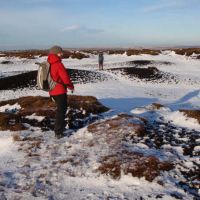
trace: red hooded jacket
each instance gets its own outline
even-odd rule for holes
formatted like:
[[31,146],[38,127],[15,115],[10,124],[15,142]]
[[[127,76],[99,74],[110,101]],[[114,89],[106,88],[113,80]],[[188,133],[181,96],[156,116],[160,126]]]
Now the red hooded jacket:
[[[50,72],[53,80],[60,83],[57,83],[54,89],[49,92],[49,94],[53,96],[55,95],[59,95],[67,93],[67,88],[68,88],[73,90],[74,88],[73,84],[70,79],[70,77],[68,73],[66,68],[64,66],[60,57],[54,54],[49,54],[48,58],[48,62],[49,62],[51,66],[51,70]],[[67,87],[63,86],[66,85]]]

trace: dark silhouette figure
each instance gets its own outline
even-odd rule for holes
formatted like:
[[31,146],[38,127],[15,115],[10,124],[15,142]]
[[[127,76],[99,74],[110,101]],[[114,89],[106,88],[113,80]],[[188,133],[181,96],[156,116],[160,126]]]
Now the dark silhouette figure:
[[103,67],[104,57],[102,52],[100,52],[99,55],[99,70],[103,70]]

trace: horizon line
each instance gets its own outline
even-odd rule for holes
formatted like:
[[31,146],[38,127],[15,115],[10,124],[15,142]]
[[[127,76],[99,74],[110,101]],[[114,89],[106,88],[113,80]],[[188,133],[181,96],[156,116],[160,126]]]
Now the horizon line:
[[[167,49],[185,48],[200,48],[200,45],[168,45],[170,46],[165,45],[149,46],[151,45],[137,46],[133,46],[121,47],[123,46],[115,47],[97,47],[99,46],[93,47],[66,47],[61,45],[59,45],[63,47],[61,48],[68,50],[66,49],[73,50],[73,49],[80,50],[90,50],[107,49],[105,50],[114,49],[125,49],[123,50],[130,49],[160,49],[158,50]],[[0,49],[1,53],[3,51],[21,51],[38,50],[47,50],[51,47],[49,46],[47,47],[38,47],[32,48],[26,47],[6,48]]]

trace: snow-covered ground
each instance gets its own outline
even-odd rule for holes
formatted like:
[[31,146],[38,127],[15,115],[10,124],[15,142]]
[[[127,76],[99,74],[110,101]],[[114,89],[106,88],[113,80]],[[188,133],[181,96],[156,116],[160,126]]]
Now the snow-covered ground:
[[[0,131],[0,199],[18,199],[67,199],[71,200],[86,199],[96,200],[105,199],[121,200],[144,199],[154,199],[160,196],[167,200],[176,199],[168,194],[171,192],[182,195],[183,199],[193,199],[192,195],[185,193],[180,189],[171,184],[173,180],[168,180],[166,174],[166,186],[164,187],[155,182],[151,183],[143,179],[135,178],[131,176],[125,175],[119,180],[113,180],[107,177],[98,175],[92,172],[91,165],[95,168],[96,160],[91,160],[96,156],[94,152],[90,152],[90,149],[85,147],[86,142],[92,137],[85,128],[78,131],[71,137],[56,141],[53,136],[53,132],[49,131],[43,136],[38,128],[34,130],[34,134],[42,138],[43,143],[40,151],[41,159],[33,159],[25,157],[22,151],[16,151],[19,145],[12,140],[12,132],[6,131]],[[80,84],[75,84],[75,94],[95,96],[104,105],[112,109],[111,116],[122,112],[131,113],[152,119],[156,119],[159,116],[179,127],[200,131],[200,126],[196,119],[189,119],[179,112],[179,109],[200,109],[200,60],[189,57],[177,55],[170,51],[157,56],[145,55],[132,56],[120,55],[105,55],[105,69],[126,67],[130,67],[126,62],[137,60],[148,60],[155,61],[155,64],[150,64],[163,72],[169,73],[177,77],[178,83],[164,81],[159,83],[134,79],[129,79],[121,74],[108,71],[101,72],[113,78],[102,82]],[[7,59],[13,62],[13,64],[0,64],[0,77],[37,69],[35,62],[41,62],[47,58],[44,57],[33,60],[27,60],[15,58]],[[74,177],[67,174],[61,165],[54,165],[53,161],[72,156],[76,153],[86,155],[90,155],[90,160],[85,163],[81,166],[71,170],[75,173]],[[63,62],[67,68],[90,70],[98,71],[97,58],[96,54],[82,60],[72,59],[64,59]],[[26,88],[21,90],[8,90],[0,91],[0,101],[11,99],[23,96],[38,95],[48,96],[48,93],[33,89]],[[152,113],[147,106],[153,103],[159,103],[164,105],[168,108],[161,109],[156,113]],[[30,189],[32,193],[23,192],[23,188],[35,181],[34,188]],[[23,131],[18,134],[32,136],[32,131]],[[42,179],[42,174],[48,174],[49,180]],[[161,61],[170,62],[170,65],[158,64]],[[1,112],[9,108],[9,105],[4,107],[0,107]],[[11,186],[4,190],[4,183]],[[27,164],[32,166],[28,169],[23,168]],[[51,184],[45,185],[45,181],[51,182],[53,186]],[[6,59],[7,58],[0,58],[0,62]],[[15,185],[21,186],[19,190],[16,186]],[[141,147],[144,151],[146,147]],[[44,191],[49,193],[43,194]]]

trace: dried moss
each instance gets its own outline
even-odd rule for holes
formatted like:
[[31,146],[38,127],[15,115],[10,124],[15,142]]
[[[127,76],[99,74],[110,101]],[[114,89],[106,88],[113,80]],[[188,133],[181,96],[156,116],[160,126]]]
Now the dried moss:
[[91,145],[96,145],[95,135],[97,138],[101,138],[101,143],[103,139],[103,141],[107,146],[110,150],[108,151],[114,154],[102,156],[100,160],[100,165],[98,169],[97,169],[100,173],[108,175],[114,179],[119,179],[122,173],[125,174],[131,174],[135,177],[145,177],[146,180],[151,181],[156,177],[160,175],[161,171],[168,171],[174,168],[172,163],[159,161],[159,159],[153,156],[145,156],[141,153],[129,151],[124,143],[124,142],[128,141],[133,137],[144,137],[146,134],[146,129],[144,120],[133,115],[121,114],[114,118],[105,121],[92,124],[88,126],[88,131],[94,135],[94,142],[90,141]]
[[156,50],[146,49],[130,49],[128,50],[127,51],[127,56],[138,55],[144,54],[153,55],[158,55],[162,52],[160,50]]
[[[49,97],[33,96],[29,96],[27,97],[23,97],[16,99],[5,101],[0,102],[0,107],[8,104],[13,105],[17,103],[22,107],[18,112],[14,114],[8,113],[0,113],[0,130],[22,130],[26,129],[22,123],[27,123],[33,126],[41,127],[46,129],[45,130],[54,128],[52,122],[55,118],[55,113],[56,109],[55,104]],[[79,96],[69,95],[67,100],[66,98],[66,104],[68,100],[69,109],[68,118],[68,125],[72,128],[79,128],[84,126],[86,122],[83,120],[90,116],[90,114],[97,115],[104,112],[108,111],[109,109],[98,102],[96,98],[89,96]],[[34,114],[37,116],[44,116],[44,119],[42,121],[38,121],[35,119],[29,119],[25,117]],[[90,122],[90,119],[87,119],[87,123]],[[92,122],[95,118],[91,118]],[[10,123],[11,120],[14,123]]]
[[[23,50],[25,51],[21,50],[23,51],[9,51],[3,52],[3,53],[0,57],[15,57],[29,59],[35,59],[38,55],[39,57],[48,56],[49,52],[48,50]],[[84,53],[73,51],[64,50],[64,53],[63,58],[70,58],[68,57],[79,59],[90,57],[84,54]]]
[[15,131],[24,130],[28,129],[21,123],[21,118],[18,116],[14,114],[8,113],[0,113],[0,130],[8,130]]
[[200,48],[183,48],[181,49],[173,49],[173,52],[174,50],[176,54],[190,56],[193,54],[200,54]]
[[151,182],[152,181],[158,176],[160,175],[161,171],[168,171],[174,168],[174,164],[167,162],[163,162],[159,161],[159,159],[153,156],[147,157],[146,157],[141,154],[134,152],[123,151],[123,154],[119,155],[110,155],[103,157],[101,161],[101,165],[99,166],[98,171],[103,174],[109,175],[110,177],[114,179],[118,179],[120,178],[122,173],[128,175],[126,174],[130,174],[134,177],[138,177],[139,178],[143,177],[147,180]]

